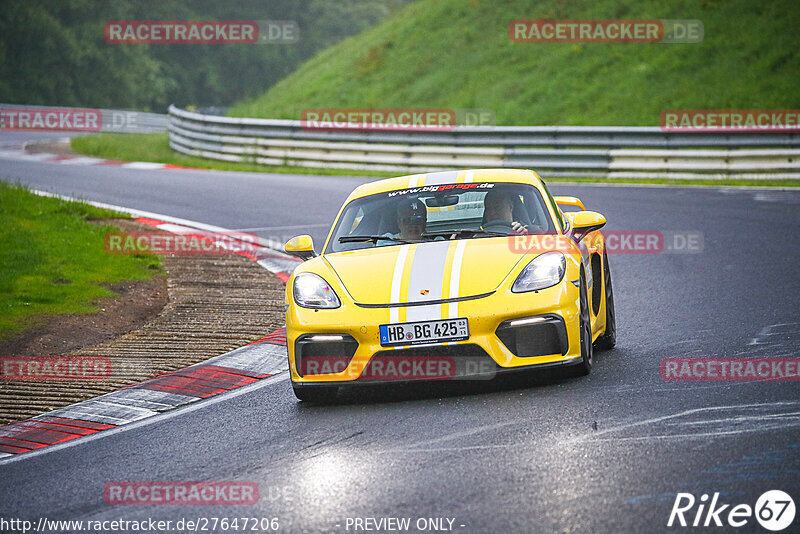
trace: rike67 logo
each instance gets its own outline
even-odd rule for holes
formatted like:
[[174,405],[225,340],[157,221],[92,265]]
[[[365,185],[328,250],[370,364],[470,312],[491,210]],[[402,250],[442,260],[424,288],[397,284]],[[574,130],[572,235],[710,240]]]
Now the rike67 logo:
[[737,528],[749,525],[753,526],[753,517],[765,529],[776,532],[784,530],[793,524],[796,511],[794,500],[788,494],[780,490],[771,490],[762,494],[757,500],[754,507],[744,503],[735,505],[721,502],[719,492],[714,493],[709,501],[709,494],[704,494],[697,500],[693,494],[687,493],[678,493],[672,507],[667,526],[694,527],[732,527]]

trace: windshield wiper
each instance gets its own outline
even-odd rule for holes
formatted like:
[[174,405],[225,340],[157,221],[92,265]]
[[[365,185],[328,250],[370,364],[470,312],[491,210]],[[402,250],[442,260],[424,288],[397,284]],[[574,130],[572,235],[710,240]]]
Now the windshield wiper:
[[478,229],[459,229],[457,230],[440,231],[430,232],[424,232],[421,237],[434,237],[441,236],[445,237],[454,235],[460,237],[473,237],[478,236],[495,237],[497,236],[506,237],[512,234],[493,231],[489,231]]
[[375,242],[379,240],[383,240],[401,243],[413,243],[418,242],[397,237],[381,235],[356,235],[354,236],[343,236],[338,239],[339,243],[364,242],[370,241]]

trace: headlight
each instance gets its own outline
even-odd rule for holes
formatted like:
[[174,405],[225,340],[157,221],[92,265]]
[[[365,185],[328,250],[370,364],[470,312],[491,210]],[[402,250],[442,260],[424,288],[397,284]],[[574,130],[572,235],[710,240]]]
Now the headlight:
[[518,293],[544,289],[558,284],[562,279],[566,270],[566,263],[564,255],[560,252],[551,251],[543,254],[535,258],[522,270],[512,286],[512,292]]
[[324,279],[317,275],[312,273],[301,273],[295,277],[293,285],[293,294],[294,300],[298,305],[308,308],[338,308],[341,304],[335,292]]

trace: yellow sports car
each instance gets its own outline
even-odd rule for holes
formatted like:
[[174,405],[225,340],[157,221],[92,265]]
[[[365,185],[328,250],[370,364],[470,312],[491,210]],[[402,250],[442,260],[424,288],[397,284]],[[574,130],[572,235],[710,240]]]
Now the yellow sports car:
[[[593,363],[593,345],[606,349],[615,345],[616,334],[612,284],[601,229],[607,220],[597,212],[586,211],[578,198],[552,196],[539,176],[531,170],[489,169],[419,174],[367,183],[355,189],[342,206],[319,256],[309,235],[294,237],[285,246],[285,251],[306,260],[294,270],[286,285],[286,320],[291,383],[298,399],[319,402],[331,400],[341,386],[397,381],[489,379],[499,372],[550,366],[570,366],[576,375],[589,374]],[[570,206],[580,211],[562,211],[561,206]]]

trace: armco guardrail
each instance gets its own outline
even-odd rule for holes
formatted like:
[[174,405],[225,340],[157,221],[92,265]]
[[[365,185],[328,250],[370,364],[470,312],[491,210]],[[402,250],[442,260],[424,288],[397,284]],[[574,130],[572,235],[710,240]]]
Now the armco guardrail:
[[654,127],[457,127],[448,131],[329,131],[304,128],[300,121],[224,117],[198,114],[170,106],[168,131],[171,148],[181,153],[219,160],[302,167],[414,172],[476,167],[532,168],[544,176],[603,176],[611,178],[800,178],[800,134],[777,132],[710,133],[706,132],[670,133]]

